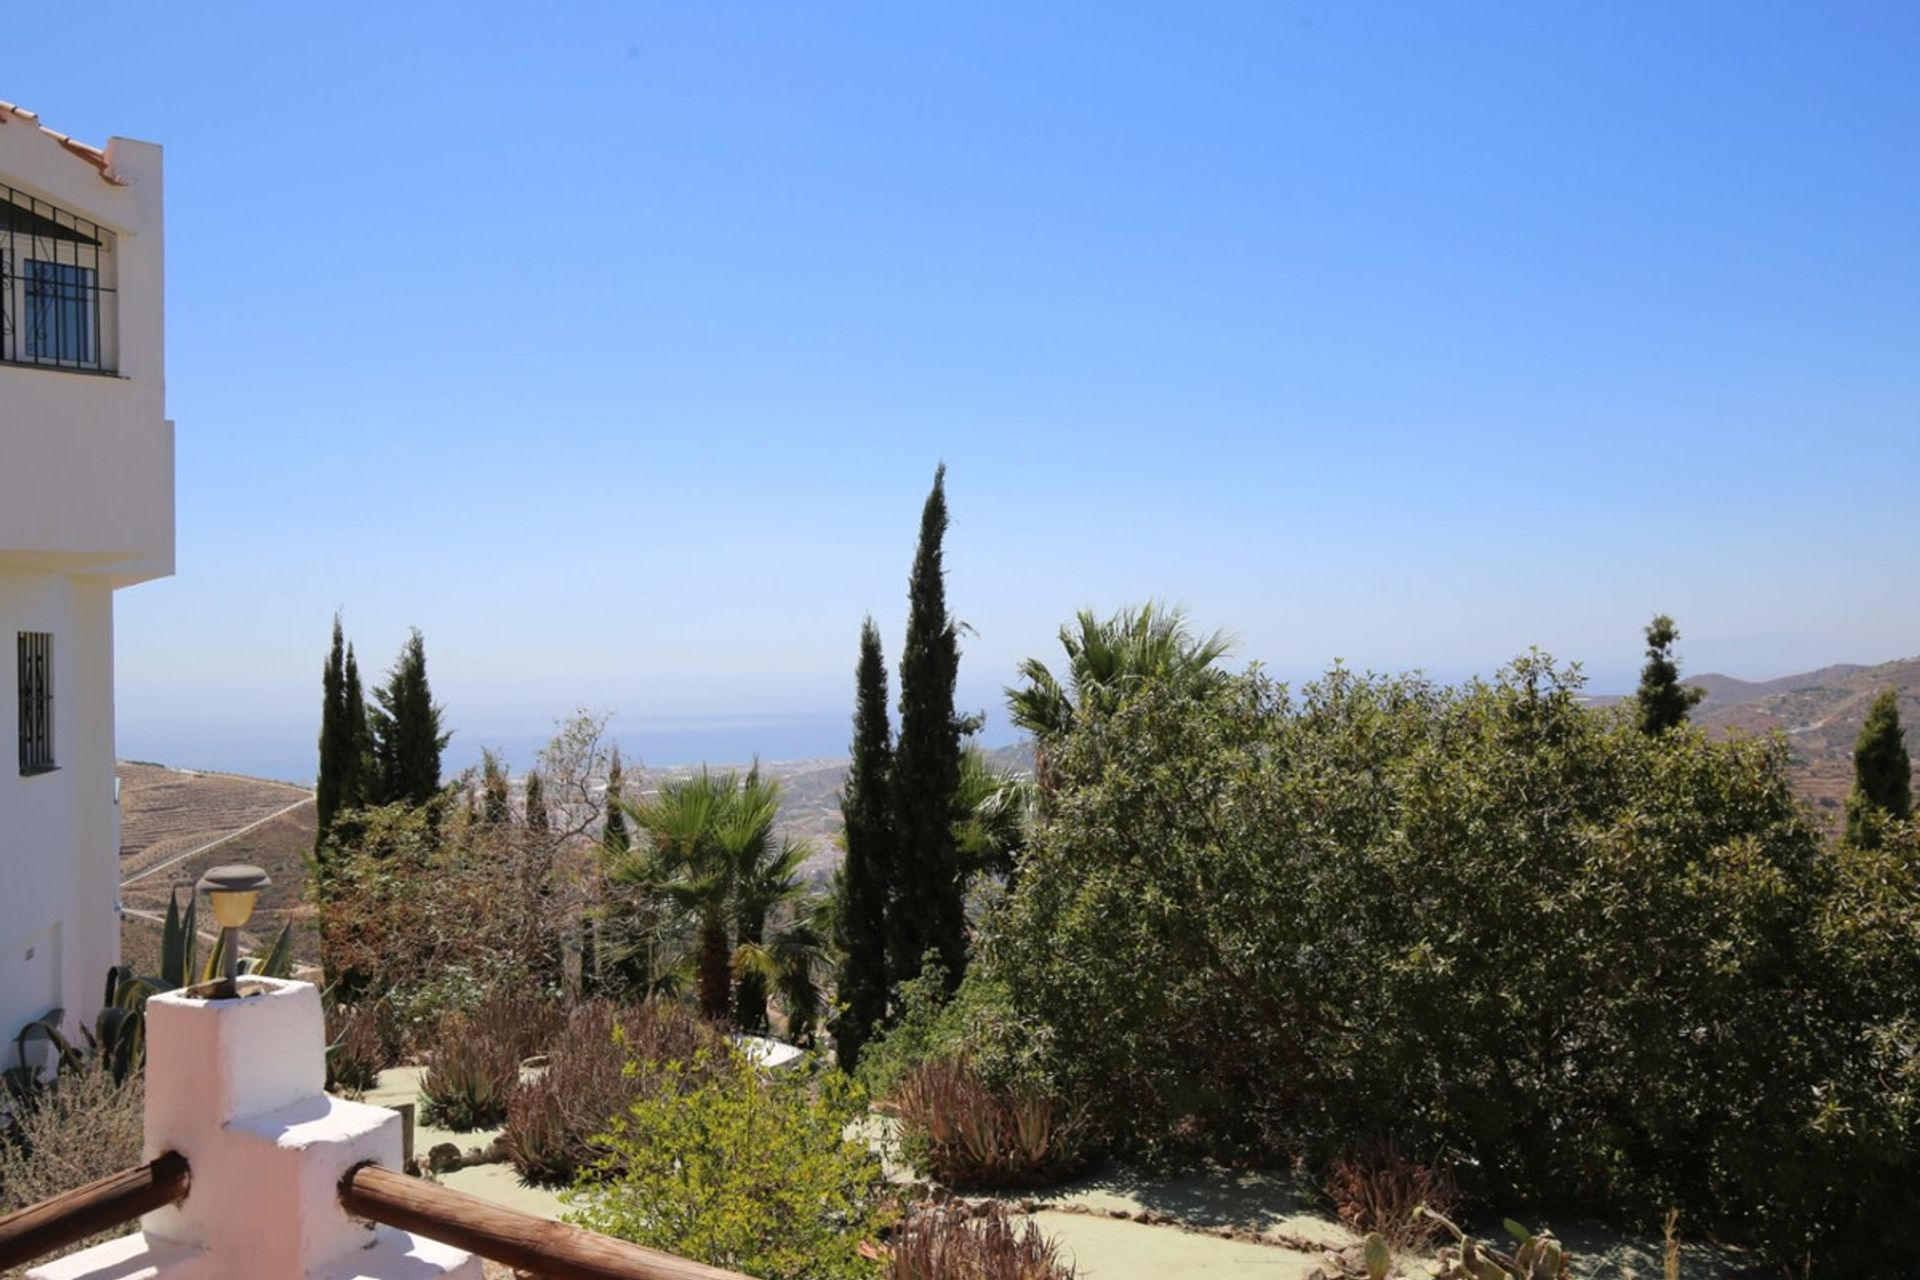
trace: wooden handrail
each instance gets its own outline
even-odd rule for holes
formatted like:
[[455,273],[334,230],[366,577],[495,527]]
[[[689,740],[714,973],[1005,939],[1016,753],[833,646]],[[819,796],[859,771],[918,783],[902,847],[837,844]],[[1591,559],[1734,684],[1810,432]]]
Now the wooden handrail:
[[349,1171],[341,1181],[340,1196],[346,1211],[355,1216],[409,1231],[551,1280],[747,1280],[741,1275],[588,1231],[579,1227],[513,1210],[486,1200],[375,1165],[363,1165]]
[[186,1196],[190,1178],[188,1162],[179,1154],[169,1152],[140,1167],[125,1170],[0,1218],[0,1274],[90,1236],[122,1224]]

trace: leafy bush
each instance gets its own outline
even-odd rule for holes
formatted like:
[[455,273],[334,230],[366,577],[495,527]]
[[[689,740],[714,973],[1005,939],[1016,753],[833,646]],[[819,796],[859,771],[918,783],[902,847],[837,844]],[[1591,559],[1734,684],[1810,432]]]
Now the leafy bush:
[[1640,733],[1620,714],[1582,705],[1579,674],[1532,654],[1490,681],[1445,690],[1421,678],[1362,678],[1340,669],[1295,696],[1254,671],[1202,700],[1152,688],[1077,724],[1050,753],[1053,788],[1006,907],[990,921],[983,964],[1020,1016],[1045,1031],[1046,1072],[1138,1151],[1204,1148],[1280,1161],[1302,1152],[1321,1167],[1387,1116],[1407,1150],[1457,1152],[1466,1191],[1492,1203],[1545,1198],[1647,1220],[1674,1203],[1720,1235],[1765,1242],[1774,1258],[1836,1272],[1846,1257],[1886,1256],[1920,1178],[1920,1066],[1920,904],[1909,869],[1829,852],[1789,783],[1785,741]]
[[1084,1167],[1087,1155],[1086,1126],[1081,1116],[1043,1092],[1026,1087],[998,1088],[985,1084],[964,1056],[924,1062],[910,1070],[886,1102],[885,1110],[899,1119],[905,1148],[913,1162],[947,1185],[965,1187],[1025,1187],[1057,1182]]
[[993,1203],[981,1217],[953,1205],[920,1204],[910,1209],[891,1243],[887,1280],[1075,1280],[1076,1268],[1059,1260],[1057,1245],[1030,1220],[1020,1226],[1004,1205]]
[[632,1101],[604,1138],[606,1153],[565,1196],[571,1220],[592,1229],[765,1280],[853,1280],[877,1276],[880,1267],[861,1248],[879,1238],[889,1219],[879,1160],[861,1143],[844,1137],[850,1125],[864,1113],[863,1095],[841,1074],[761,1073],[736,1050],[703,1050],[692,1063],[670,1062],[661,1067],[657,1089]]
[[[1437,1163],[1423,1163],[1406,1158],[1391,1142],[1378,1142],[1332,1161],[1326,1191],[1340,1220],[1358,1235],[1377,1233],[1395,1250],[1422,1249],[1441,1228],[1435,1214],[1452,1214],[1460,1196],[1451,1174]],[[1418,1212],[1424,1206],[1434,1213]]]
[[1043,1029],[1020,1023],[1004,985],[979,972],[969,972],[951,995],[947,993],[945,967],[930,951],[918,976],[899,984],[897,1017],[884,1035],[862,1047],[857,1077],[868,1093],[877,1099],[890,1095],[913,1068],[926,1062],[967,1054],[977,1072],[994,1084],[1044,1086]]
[[[508,1101],[504,1141],[509,1155],[523,1179],[545,1185],[567,1184],[603,1154],[593,1143],[634,1100],[660,1088],[668,1064],[691,1065],[700,1053],[718,1054],[727,1042],[712,1026],[678,1005],[653,1000],[634,1007],[595,1000],[575,1007],[548,1043],[545,1071],[519,1084]],[[686,1075],[673,1075],[676,1087],[687,1083]]]
[[[11,1123],[0,1129],[0,1216],[141,1163],[143,1139],[143,1083],[138,1072],[118,1083],[111,1072],[94,1063],[61,1073],[54,1085],[37,1093],[32,1103],[15,1111]],[[78,1243],[61,1252],[65,1253],[125,1232],[124,1227]]]

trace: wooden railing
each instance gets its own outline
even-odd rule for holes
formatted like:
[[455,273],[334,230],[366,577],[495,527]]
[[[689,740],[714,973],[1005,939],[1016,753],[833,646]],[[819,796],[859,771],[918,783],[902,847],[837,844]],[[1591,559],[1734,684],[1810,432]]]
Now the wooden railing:
[[341,1202],[350,1215],[407,1230],[550,1280],[747,1280],[741,1275],[588,1231],[582,1228],[509,1209],[489,1201],[375,1165],[363,1165],[350,1171],[341,1182]]
[[123,1171],[0,1218],[0,1274],[95,1234],[117,1227],[186,1196],[189,1182],[189,1163],[177,1153],[167,1153],[140,1167]]
[[[355,1217],[410,1231],[549,1280],[747,1280],[740,1275],[522,1212],[374,1165],[362,1165],[348,1172],[339,1186],[343,1208]],[[187,1160],[175,1152],[0,1218],[0,1274],[185,1197],[191,1178]]]

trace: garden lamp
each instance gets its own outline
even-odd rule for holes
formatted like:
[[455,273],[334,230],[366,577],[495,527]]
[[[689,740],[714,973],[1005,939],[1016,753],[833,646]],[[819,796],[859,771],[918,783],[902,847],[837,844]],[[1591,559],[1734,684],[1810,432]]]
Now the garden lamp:
[[222,930],[221,941],[224,960],[224,978],[230,986],[237,980],[239,961],[238,931],[251,918],[260,890],[271,885],[270,877],[260,867],[244,864],[229,864],[210,869],[200,879],[198,888],[207,892],[215,918]]

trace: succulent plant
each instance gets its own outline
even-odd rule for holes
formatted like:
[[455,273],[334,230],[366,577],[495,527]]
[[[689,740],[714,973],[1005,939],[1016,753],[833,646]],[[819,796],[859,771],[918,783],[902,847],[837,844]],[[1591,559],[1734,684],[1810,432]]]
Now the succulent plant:
[[1569,1258],[1561,1244],[1548,1231],[1532,1232],[1512,1219],[1504,1220],[1503,1226],[1517,1244],[1510,1255],[1468,1236],[1450,1220],[1423,1205],[1416,1212],[1433,1219],[1454,1237],[1455,1244],[1438,1250],[1437,1280],[1565,1280],[1569,1275]]

